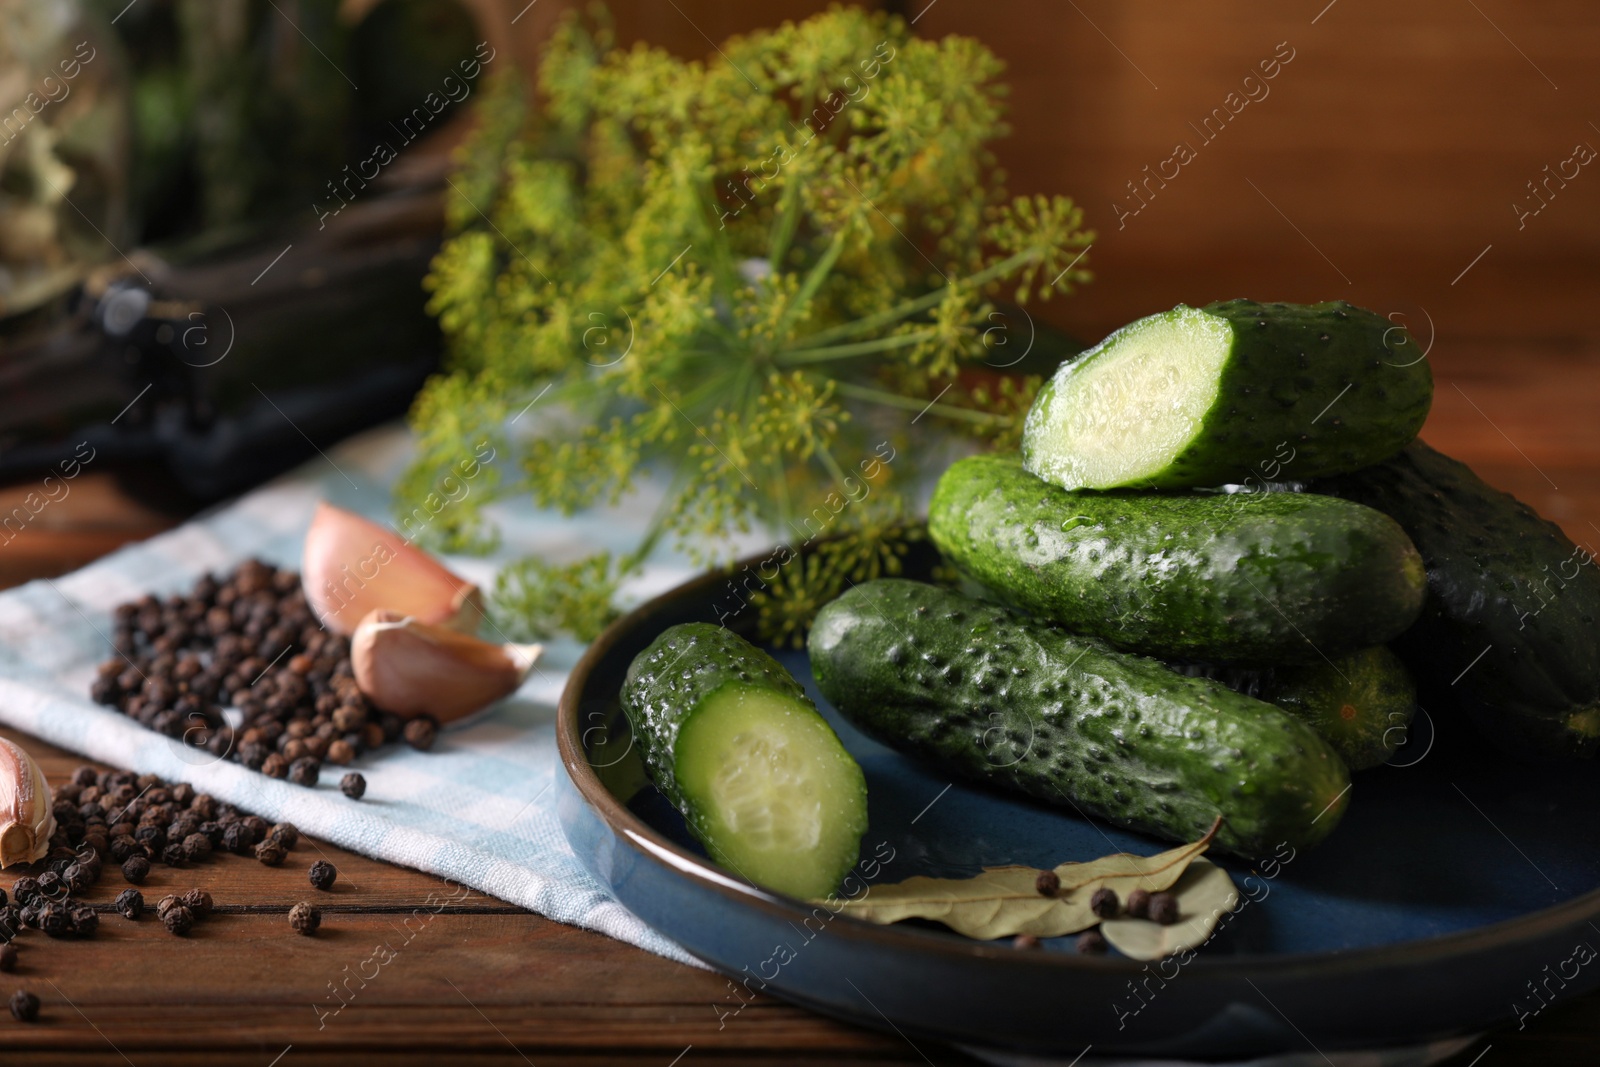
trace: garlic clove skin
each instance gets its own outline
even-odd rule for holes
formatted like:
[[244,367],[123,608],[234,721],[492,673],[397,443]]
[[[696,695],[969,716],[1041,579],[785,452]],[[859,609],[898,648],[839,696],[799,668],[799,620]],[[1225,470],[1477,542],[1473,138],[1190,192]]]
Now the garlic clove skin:
[[9,740],[0,738],[0,868],[43,859],[49,849],[49,842],[56,828],[50,787],[38,765],[22,748]]
[[351,658],[354,676],[363,694],[378,708],[408,719],[427,714],[445,723],[463,718],[516,691],[542,652],[542,645],[493,644],[444,626],[435,625],[386,609],[376,609],[363,618],[351,639]]
[[484,613],[479,587],[454,574],[427,553],[410,544],[393,531],[351,512],[320,501],[303,545],[302,586],[309,605],[325,627],[348,637],[369,612],[381,608],[411,616],[425,623],[450,626],[468,633],[474,632]]

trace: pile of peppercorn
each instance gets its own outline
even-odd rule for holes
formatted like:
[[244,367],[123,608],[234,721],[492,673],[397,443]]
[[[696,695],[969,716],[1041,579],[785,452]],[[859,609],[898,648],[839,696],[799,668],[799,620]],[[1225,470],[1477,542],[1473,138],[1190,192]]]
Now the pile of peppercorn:
[[[117,708],[149,728],[271,776],[307,786],[316,786],[323,763],[348,764],[358,755],[403,737],[413,748],[430,749],[439,725],[428,716],[407,721],[371,708],[353,678],[348,639],[321,627],[306,600],[298,573],[250,559],[224,577],[202,576],[187,597],[175,595],[162,600],[150,595],[115,608],[112,643],[117,655],[101,664],[90,691],[94,701]],[[224,707],[235,708],[242,717],[236,730],[223,716]],[[342,782],[346,794],[359,796],[364,783]]]
[[[100,910],[81,898],[100,880],[105,862],[119,863],[125,882],[143,885],[155,860],[174,867],[185,867],[217,852],[252,856],[268,866],[280,866],[299,840],[299,830],[291,823],[273,824],[192,789],[187,783],[169,784],[156,777],[83,766],[52,792],[56,825],[46,857],[13,882],[9,894],[0,888],[0,972],[12,972],[18,964],[18,950],[13,942],[29,927],[54,938],[92,936],[98,928]],[[158,918],[170,933],[182,936],[214,910],[210,893],[196,888],[165,896],[154,906]],[[321,910],[304,900],[289,908],[290,927],[303,934],[314,934],[320,925]],[[136,921],[149,909],[141,892],[133,887],[122,890],[111,907],[130,921]],[[19,1021],[35,1021],[40,999],[29,991],[19,990],[9,1000],[11,1012]],[[338,873],[332,864],[318,860],[308,871],[308,881],[317,890],[331,890]]]

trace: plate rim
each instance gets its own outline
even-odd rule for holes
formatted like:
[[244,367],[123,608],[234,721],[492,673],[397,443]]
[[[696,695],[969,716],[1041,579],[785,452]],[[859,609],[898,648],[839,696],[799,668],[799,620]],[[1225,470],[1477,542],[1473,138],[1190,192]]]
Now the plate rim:
[[[757,567],[771,558],[776,546],[732,560],[725,570],[710,568],[648,599],[606,627],[575,662],[558,701],[556,720],[557,743],[563,766],[581,798],[618,838],[629,842],[640,855],[733,903],[755,907],[772,917],[790,920],[808,915],[820,905],[765,889],[675,844],[629,810],[606,788],[585,756],[579,714],[579,697],[599,661],[628,633],[651,618],[745,567]],[[1199,952],[1187,966],[1223,977],[1245,977],[1258,972],[1334,973],[1394,966],[1407,967],[1512,946],[1600,916],[1600,886],[1570,899],[1509,919],[1430,937],[1333,951],[1209,956]],[[981,941],[962,938],[959,934],[869,922],[841,912],[848,935],[891,951],[909,946],[953,959],[1017,959],[1007,940]],[[1120,975],[1140,974],[1148,965],[1146,961],[1060,952],[1028,953],[1030,964]],[[792,551],[798,559],[810,551],[816,542],[807,542]]]

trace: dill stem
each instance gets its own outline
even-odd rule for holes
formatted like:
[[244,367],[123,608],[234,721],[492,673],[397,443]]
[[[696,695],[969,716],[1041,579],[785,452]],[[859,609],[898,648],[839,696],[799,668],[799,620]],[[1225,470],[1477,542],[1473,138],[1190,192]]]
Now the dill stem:
[[905,410],[924,412],[951,419],[989,425],[1003,425],[1010,422],[1011,417],[947,404],[931,403],[879,389],[846,382],[836,382],[836,390],[844,395]]
[[[808,335],[805,340],[808,344],[816,345],[872,331],[933,307],[941,301],[948,286],[943,286],[921,296],[904,301],[880,312]],[[965,279],[960,279],[950,284],[976,288],[1003,277],[1028,262],[1039,259],[1042,254],[1034,249],[1017,253]]]
[[912,345],[936,335],[935,330],[925,330],[912,333],[847,344],[801,349],[788,349],[777,354],[774,361],[782,366],[815,363],[848,358]]

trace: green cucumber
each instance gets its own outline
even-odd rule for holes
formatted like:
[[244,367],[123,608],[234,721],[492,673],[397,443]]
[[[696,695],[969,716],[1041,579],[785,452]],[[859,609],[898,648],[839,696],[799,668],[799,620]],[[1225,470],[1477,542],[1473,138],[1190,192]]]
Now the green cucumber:
[[1246,858],[1262,857],[1285,843],[1299,849],[1317,843],[1334,828],[1348,800],[1349,775],[1338,755],[1307,726],[1284,712],[1208,679],[1184,677],[1157,660],[1115,652],[1104,644],[953,591],[902,579],[881,579],[859,584],[820,610],[807,644],[819,689],[851,722],[881,742],[957,775],[1180,842],[1199,839],[1219,815],[1224,821],[1216,846]]
[[1575,545],[1559,528],[1516,499],[1487,485],[1467,467],[1418,441],[1387,462],[1356,473],[1315,483],[1313,489],[1363,503],[1393,516],[1410,534],[1427,566],[1429,592],[1420,620],[1395,646],[1415,674],[1427,706],[1460,707],[1500,749],[1536,759],[1586,758],[1600,749],[1600,646],[1595,633],[1600,614],[1600,578],[1592,553]]
[[1239,692],[1266,701],[1304,721],[1338,753],[1352,772],[1384,765],[1406,741],[1408,728],[1416,709],[1415,683],[1398,655],[1381,645],[1311,664],[1258,669],[1202,667],[1180,667],[1183,673],[1213,678]]
[[702,622],[669,627],[630,664],[620,699],[635,737],[641,741],[646,769],[659,790],[683,814],[689,828],[715,862],[759,885],[806,900],[830,894],[857,861],[860,841],[867,827],[866,786],[861,770],[801,688],[774,659],[723,628]]
[[1040,392],[1026,419],[1022,450],[1029,471],[1064,488],[1209,487],[1284,477],[1303,479],[1359,469],[1395,454],[1417,435],[1432,399],[1432,373],[1403,329],[1383,317],[1343,301],[1306,305],[1230,300],[1199,309],[1183,306],[1130,323],[1061,368]]
[[1175,660],[1256,664],[1311,662],[1392,639],[1415,621],[1425,595],[1426,579],[1420,556],[1398,524],[1377,511],[1328,496],[1286,493],[1217,494],[1067,491],[1042,482],[1008,456],[984,455],[962,459],[944,473],[929,504],[929,536],[949,561],[1007,602],[1120,648]]

